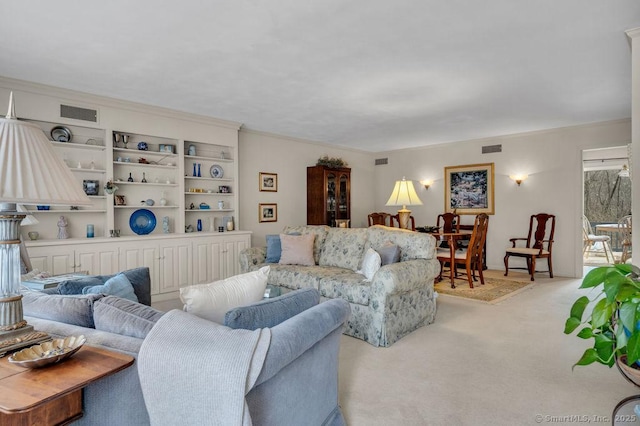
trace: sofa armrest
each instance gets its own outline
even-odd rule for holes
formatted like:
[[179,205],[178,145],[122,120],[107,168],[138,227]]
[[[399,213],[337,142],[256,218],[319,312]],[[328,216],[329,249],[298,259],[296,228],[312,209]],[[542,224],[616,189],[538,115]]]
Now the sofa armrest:
[[310,308],[272,328],[271,329],[271,342],[263,368],[256,382],[254,387],[268,380],[316,344],[336,330],[340,333],[350,315],[350,306],[348,302],[342,299],[332,299]]
[[[175,309],[165,314],[151,331],[141,346],[137,364],[142,391],[152,424],[230,424],[228,413],[231,408],[236,413],[242,413],[242,396],[262,383],[279,374],[287,387],[287,380],[293,380],[287,373],[297,374],[296,370],[285,369],[318,343],[329,341],[330,345],[322,345],[320,352],[312,352],[314,364],[324,368],[322,360],[333,364],[337,380],[338,351],[342,329],[350,313],[349,302],[338,299],[319,304],[272,328],[252,331],[229,328]],[[309,383],[297,380],[307,388]],[[203,410],[203,406],[214,407],[210,410]],[[248,377],[241,373],[245,373],[248,364]],[[268,349],[262,344],[268,341]],[[257,343],[254,350],[251,342]]]
[[262,328],[273,327],[310,308],[317,305],[320,301],[320,295],[317,289],[313,288],[304,288],[287,293],[281,296],[260,301],[253,304],[234,308],[225,313],[224,325],[234,329],[238,328],[252,330]]
[[394,263],[382,266],[376,273],[372,280],[371,290],[372,296],[383,302],[387,295],[392,294],[400,294],[429,286],[433,287],[433,280],[438,275],[440,266],[436,259],[415,259],[407,261]]
[[265,263],[267,250],[266,247],[253,247],[242,250],[239,255],[241,273],[245,273],[251,271],[250,267],[258,265]]

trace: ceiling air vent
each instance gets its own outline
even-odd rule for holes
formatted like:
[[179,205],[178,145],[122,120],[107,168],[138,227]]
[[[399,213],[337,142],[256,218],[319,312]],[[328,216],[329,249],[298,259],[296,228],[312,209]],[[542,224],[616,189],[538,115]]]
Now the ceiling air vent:
[[496,145],[484,146],[482,148],[482,154],[484,154],[502,152],[502,148],[501,144]]
[[388,164],[388,158],[378,158],[380,159],[375,159],[375,165],[383,165]]
[[97,115],[97,110],[77,107],[66,105],[60,105],[60,117],[67,118],[92,122],[97,124],[98,113]]

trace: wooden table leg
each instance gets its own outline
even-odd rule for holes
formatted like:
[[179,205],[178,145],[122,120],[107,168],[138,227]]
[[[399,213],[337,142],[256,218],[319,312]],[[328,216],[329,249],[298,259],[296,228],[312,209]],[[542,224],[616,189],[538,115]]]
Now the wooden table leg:
[[449,239],[450,257],[450,274],[451,288],[455,288],[454,280],[455,278],[455,247],[454,240],[453,236],[449,236],[448,241]]

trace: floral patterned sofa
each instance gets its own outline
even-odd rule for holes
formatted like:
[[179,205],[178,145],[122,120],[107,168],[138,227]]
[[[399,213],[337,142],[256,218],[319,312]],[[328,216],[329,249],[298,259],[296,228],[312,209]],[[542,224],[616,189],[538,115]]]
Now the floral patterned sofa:
[[[307,266],[272,263],[267,284],[279,287],[285,292],[307,287],[318,288],[323,300],[342,298],[350,303],[352,312],[344,333],[366,341],[375,346],[389,346],[418,327],[433,323],[436,311],[436,301],[434,297],[434,279],[439,271],[439,263],[435,257],[436,241],[431,235],[378,225],[367,228],[332,228],[325,226],[308,226],[286,227],[282,233],[300,235],[315,234],[313,253],[315,265]],[[369,282],[365,276],[356,272],[361,266],[364,254],[368,248],[377,250],[390,243],[400,247],[400,261],[384,265],[377,270]],[[242,251],[240,255],[241,271],[246,272],[256,270],[265,265],[267,247],[253,247]]]

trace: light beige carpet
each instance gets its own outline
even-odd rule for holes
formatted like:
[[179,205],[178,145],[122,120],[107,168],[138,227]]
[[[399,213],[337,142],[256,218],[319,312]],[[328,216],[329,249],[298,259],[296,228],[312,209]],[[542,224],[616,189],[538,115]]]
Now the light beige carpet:
[[434,288],[440,296],[444,294],[492,303],[497,303],[503,300],[531,287],[534,283],[528,280],[509,279],[508,277],[504,277],[498,278],[485,276],[485,283],[483,286],[479,280],[474,283],[474,287],[470,288],[467,279],[455,279],[455,288],[451,288],[450,280],[446,278],[435,284]]
[[594,424],[610,426],[612,410],[621,399],[639,393],[638,388],[626,381],[617,370],[601,365],[571,368],[591,342],[563,334],[564,324],[574,300],[590,292],[578,289],[581,280],[558,277],[549,280],[548,274],[536,274],[535,285],[495,305],[457,297],[438,297],[435,322],[414,331],[387,348],[376,348],[361,340],[344,335],[340,349],[339,400],[348,426],[521,426]]

